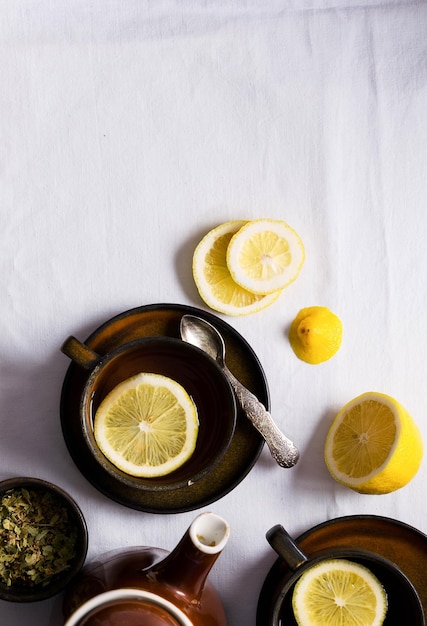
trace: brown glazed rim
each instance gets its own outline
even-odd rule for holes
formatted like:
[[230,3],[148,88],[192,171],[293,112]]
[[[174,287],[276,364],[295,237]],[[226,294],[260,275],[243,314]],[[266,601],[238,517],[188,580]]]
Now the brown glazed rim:
[[[194,510],[216,501],[234,489],[248,474],[258,459],[265,442],[240,409],[238,409],[235,431],[229,447],[220,461],[211,473],[197,482],[182,489],[167,493],[131,489],[117,481],[95,463],[82,436],[78,414],[78,402],[88,375],[71,362],[68,367],[62,388],[60,406],[62,432],[69,452],[77,467],[90,483],[106,496],[125,506],[146,512],[167,514]],[[91,349],[102,355],[122,344],[137,338],[153,336],[180,337],[179,324],[182,316],[188,313],[201,317],[214,324],[223,335],[227,352],[227,364],[232,372],[255,394],[268,410],[270,402],[267,380],[259,360],[251,346],[232,326],[212,313],[188,305],[163,303],[141,306],[121,313],[105,322],[84,341]]]

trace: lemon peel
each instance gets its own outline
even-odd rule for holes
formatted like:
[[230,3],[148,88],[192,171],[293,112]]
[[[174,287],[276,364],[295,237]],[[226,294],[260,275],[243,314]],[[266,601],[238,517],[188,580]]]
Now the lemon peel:
[[313,306],[301,309],[293,321],[290,328],[289,335],[290,344],[294,352],[299,359],[311,364],[318,364],[327,361],[335,355],[341,346],[343,331],[343,326],[340,318],[326,307],[320,306]]

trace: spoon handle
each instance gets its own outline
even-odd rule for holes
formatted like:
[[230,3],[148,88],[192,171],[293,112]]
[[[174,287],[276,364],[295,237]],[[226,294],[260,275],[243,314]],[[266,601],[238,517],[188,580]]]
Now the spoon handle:
[[229,380],[240,403],[248,418],[264,439],[270,451],[272,456],[281,467],[287,468],[292,467],[297,463],[299,456],[299,452],[291,440],[288,439],[279,429],[274,422],[270,414],[262,403],[236,378],[226,366],[224,366],[224,372]]

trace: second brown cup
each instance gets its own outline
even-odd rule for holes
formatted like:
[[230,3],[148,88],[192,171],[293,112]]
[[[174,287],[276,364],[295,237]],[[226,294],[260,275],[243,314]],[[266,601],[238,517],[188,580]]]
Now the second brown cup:
[[314,555],[307,556],[281,525],[275,525],[266,534],[266,539],[279,556],[288,566],[289,572],[282,580],[273,600],[271,626],[297,626],[292,607],[292,597],[295,584],[304,572],[323,561],[331,559],[344,559],[356,562],[368,568],[378,579],[383,586],[387,595],[388,605],[384,626],[401,626],[406,623],[415,626],[425,626],[425,619],[423,607],[416,589],[404,573],[393,563],[374,553],[349,547],[324,550]]

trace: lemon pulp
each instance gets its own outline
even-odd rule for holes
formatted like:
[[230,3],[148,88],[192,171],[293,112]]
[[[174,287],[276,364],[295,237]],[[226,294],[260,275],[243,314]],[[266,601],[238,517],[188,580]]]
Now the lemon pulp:
[[163,476],[182,466],[193,454],[196,444],[199,426],[196,407],[189,395],[179,383],[165,376],[144,372],[126,380],[113,389],[102,402],[96,412],[94,422],[94,434],[96,442],[103,453],[116,467],[133,476],[148,477]]

